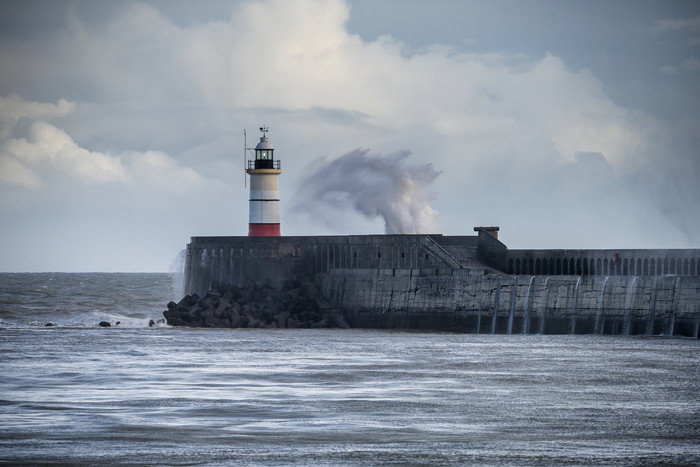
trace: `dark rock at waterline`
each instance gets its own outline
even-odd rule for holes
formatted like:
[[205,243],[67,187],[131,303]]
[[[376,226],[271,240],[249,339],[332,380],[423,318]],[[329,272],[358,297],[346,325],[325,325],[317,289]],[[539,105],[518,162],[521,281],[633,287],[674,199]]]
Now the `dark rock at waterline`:
[[57,324],[52,322],[46,322],[44,325],[44,326],[49,327],[53,326],[57,326]]
[[174,326],[223,328],[246,328],[279,329],[349,327],[338,310],[330,310],[324,306],[322,298],[315,285],[307,277],[288,279],[279,290],[272,287],[269,282],[261,284],[251,280],[244,286],[226,285],[213,281],[202,299],[195,294],[185,296],[179,303],[169,302],[163,314],[168,324]]
[[109,322],[105,321],[101,321],[99,324],[99,326],[104,327],[109,327],[112,325]]

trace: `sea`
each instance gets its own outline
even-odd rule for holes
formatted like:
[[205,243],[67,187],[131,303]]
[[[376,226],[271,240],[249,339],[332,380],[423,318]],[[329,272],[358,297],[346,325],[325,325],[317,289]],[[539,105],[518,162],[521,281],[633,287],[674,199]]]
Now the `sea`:
[[181,298],[180,278],[173,274],[0,274],[0,465],[152,465],[203,466],[236,465],[420,465],[700,465],[700,340],[654,336],[567,335],[489,335],[349,329],[256,330],[176,328],[159,321],[169,301]]

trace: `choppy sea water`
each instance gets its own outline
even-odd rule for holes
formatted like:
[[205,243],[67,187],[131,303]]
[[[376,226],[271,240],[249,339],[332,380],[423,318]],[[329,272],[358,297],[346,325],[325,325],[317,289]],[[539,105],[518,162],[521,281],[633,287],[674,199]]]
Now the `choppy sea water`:
[[[700,344],[694,339],[610,336],[513,336],[352,330],[227,330],[148,327],[149,319],[159,320],[168,300],[179,298],[174,278],[165,274],[0,274],[0,464],[278,465],[603,465],[700,464]],[[104,329],[96,324],[105,320],[122,324]]]

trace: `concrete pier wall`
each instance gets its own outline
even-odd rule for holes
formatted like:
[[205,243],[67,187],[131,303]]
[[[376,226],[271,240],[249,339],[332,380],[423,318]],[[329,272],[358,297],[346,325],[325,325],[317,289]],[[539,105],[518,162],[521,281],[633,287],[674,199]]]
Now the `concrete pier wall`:
[[292,276],[307,276],[318,284],[330,307],[340,310],[350,325],[357,327],[431,329],[486,333],[594,333],[617,334],[669,334],[697,337],[700,314],[700,250],[508,250],[504,244],[485,232],[475,236],[397,235],[275,237],[194,237],[188,246],[185,264],[185,293],[204,295],[212,281],[241,285],[252,279],[259,283],[270,281],[276,287]]
[[[363,236],[244,237],[193,237],[186,248],[184,292],[203,294],[212,280],[224,283],[243,285],[249,278],[259,281],[270,280],[276,284],[293,275],[307,275],[327,272],[335,268],[457,268],[461,265],[431,236],[421,235],[369,235]],[[465,242],[476,248],[475,239]]]
[[475,274],[468,270],[374,269],[335,269],[329,273],[319,274],[317,279],[322,293],[329,300],[329,304],[342,312],[350,326],[372,328],[414,328],[476,333],[529,334],[661,334],[697,337],[700,320],[700,277],[667,276],[659,277],[493,275]]

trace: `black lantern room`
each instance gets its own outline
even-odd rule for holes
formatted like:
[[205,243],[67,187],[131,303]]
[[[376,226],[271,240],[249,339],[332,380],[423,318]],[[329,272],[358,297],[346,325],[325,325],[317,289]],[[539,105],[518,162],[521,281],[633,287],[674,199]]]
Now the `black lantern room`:
[[266,128],[261,126],[260,130],[263,134],[255,148],[255,169],[274,169],[274,162],[273,155],[274,149],[266,135]]

